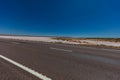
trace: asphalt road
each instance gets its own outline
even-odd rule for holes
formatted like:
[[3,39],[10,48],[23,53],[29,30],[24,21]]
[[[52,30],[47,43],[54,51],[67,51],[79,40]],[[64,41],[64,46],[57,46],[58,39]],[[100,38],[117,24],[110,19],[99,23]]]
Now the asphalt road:
[[[0,39],[0,55],[1,55],[18,63],[31,69],[32,70],[37,72],[41,75],[45,76],[50,79],[53,80],[120,80],[120,50],[108,49],[98,48],[92,47],[88,47],[73,45],[59,44],[51,43],[39,42],[20,41],[8,40]],[[44,80],[46,79],[41,77],[41,79],[36,76],[36,74],[31,74],[29,70],[25,70],[22,68],[8,61],[1,57],[0,58],[0,80]]]

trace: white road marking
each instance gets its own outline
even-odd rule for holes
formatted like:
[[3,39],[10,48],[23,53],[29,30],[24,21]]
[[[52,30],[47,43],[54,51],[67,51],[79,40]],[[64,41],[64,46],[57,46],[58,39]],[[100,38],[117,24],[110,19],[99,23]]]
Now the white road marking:
[[50,49],[59,50],[61,51],[72,52],[72,50],[68,50],[57,48],[50,47]]
[[15,42],[10,42],[13,44],[19,44],[21,43]]
[[45,80],[51,80],[53,79],[46,77],[48,76],[42,75],[42,74],[35,71],[23,65],[12,60],[2,55],[0,55],[0,59],[1,58],[9,62],[22,69],[26,71],[40,79]]

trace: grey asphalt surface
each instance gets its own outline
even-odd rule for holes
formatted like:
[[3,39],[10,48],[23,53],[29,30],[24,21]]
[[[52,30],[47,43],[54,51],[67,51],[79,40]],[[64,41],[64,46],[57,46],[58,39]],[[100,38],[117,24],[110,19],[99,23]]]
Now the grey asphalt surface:
[[[107,49],[91,47],[80,46],[76,45],[58,44],[54,43],[36,42],[25,41],[13,40],[8,40],[0,39],[0,54],[9,58],[17,62],[43,74],[49,77],[53,80],[120,80],[120,50],[111,49]],[[39,80],[34,76],[22,70],[6,61],[5,61],[2,59],[0,59],[0,80]]]

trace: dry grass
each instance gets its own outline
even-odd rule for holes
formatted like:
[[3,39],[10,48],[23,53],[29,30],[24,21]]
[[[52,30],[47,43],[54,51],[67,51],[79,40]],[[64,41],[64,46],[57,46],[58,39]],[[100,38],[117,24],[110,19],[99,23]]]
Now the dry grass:
[[62,40],[67,40],[65,41],[74,40],[84,40],[88,39],[93,40],[105,41],[116,42],[120,42],[120,38],[77,38],[65,37],[56,37],[53,39]]

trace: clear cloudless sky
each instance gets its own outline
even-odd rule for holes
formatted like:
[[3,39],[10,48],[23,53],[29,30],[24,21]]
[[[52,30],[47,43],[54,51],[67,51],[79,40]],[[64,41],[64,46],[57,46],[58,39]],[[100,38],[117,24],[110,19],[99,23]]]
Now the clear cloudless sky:
[[0,0],[0,34],[12,34],[27,35],[54,36],[63,36],[82,37],[120,37],[120,0]]

